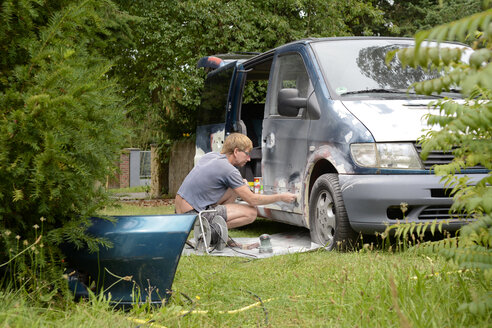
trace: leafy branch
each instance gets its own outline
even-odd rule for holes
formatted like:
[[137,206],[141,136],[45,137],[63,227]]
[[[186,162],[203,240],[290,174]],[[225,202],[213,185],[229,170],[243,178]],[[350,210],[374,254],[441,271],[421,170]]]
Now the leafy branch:
[[[446,98],[430,103],[429,107],[438,110],[438,114],[427,114],[427,122],[433,129],[428,131],[422,139],[422,157],[425,158],[433,150],[451,151],[454,157],[451,163],[444,165],[437,165],[432,168],[437,175],[441,176],[446,188],[451,189],[454,199],[451,211],[466,212],[474,221],[460,230],[457,238],[421,244],[414,248],[425,253],[437,253],[464,268],[479,270],[486,282],[492,281],[492,101],[492,9],[428,30],[415,34],[415,46],[388,54],[387,62],[397,55],[403,65],[430,70],[436,70],[442,73],[440,77],[432,80],[416,83],[410,87],[417,93],[427,95],[458,90],[464,96],[462,100]],[[492,296],[489,292],[470,303],[461,305],[460,310],[473,312],[480,311],[484,313],[492,308]],[[478,180],[462,174],[466,169],[481,167],[482,174]],[[471,49],[462,44],[442,43],[446,40],[468,41],[473,45]],[[413,228],[399,227],[400,234]]]

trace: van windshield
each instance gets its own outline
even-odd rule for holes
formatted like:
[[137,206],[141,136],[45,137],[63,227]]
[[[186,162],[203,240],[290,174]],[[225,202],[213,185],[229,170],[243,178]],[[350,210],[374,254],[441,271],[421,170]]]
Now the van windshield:
[[[319,62],[326,81],[332,91],[342,98],[353,96],[376,98],[382,97],[396,99],[407,98],[415,93],[408,88],[412,83],[435,78],[440,76],[440,71],[426,71],[420,68],[416,69],[407,66],[403,68],[396,55],[388,66],[385,61],[387,53],[398,48],[412,47],[413,40],[381,39],[353,39],[351,40],[333,40],[311,43]],[[441,95],[451,97],[460,97],[458,89]],[[446,44],[447,47],[464,47],[457,44]],[[436,45],[432,43],[426,46]]]

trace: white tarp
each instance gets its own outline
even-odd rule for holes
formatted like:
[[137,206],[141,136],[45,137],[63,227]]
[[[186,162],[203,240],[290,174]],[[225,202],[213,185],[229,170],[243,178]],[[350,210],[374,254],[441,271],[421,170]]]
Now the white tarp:
[[[260,253],[258,247],[250,250],[236,247],[232,248],[228,247],[221,251],[214,250],[208,255],[215,256],[230,256],[254,258],[265,258],[273,256],[311,251],[319,248],[322,246],[311,242],[309,232],[305,231],[292,231],[290,232],[278,233],[270,235],[270,240],[273,251],[272,253]],[[232,238],[238,243],[244,245],[249,245],[255,243],[260,243],[259,236],[255,238]],[[193,254],[198,255],[207,255],[205,252],[196,250],[186,244],[182,254],[187,255]]]

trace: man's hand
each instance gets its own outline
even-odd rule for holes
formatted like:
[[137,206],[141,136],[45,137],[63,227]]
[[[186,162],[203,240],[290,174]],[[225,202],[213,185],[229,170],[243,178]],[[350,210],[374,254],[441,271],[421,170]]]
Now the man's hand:
[[296,201],[296,195],[289,192],[277,194],[267,194],[269,195],[261,194],[256,194],[252,192],[246,184],[235,189],[234,190],[237,195],[243,200],[247,202],[250,205],[254,206],[270,204],[276,202],[281,201],[291,203]]
[[297,197],[295,194],[287,192],[288,193],[284,193],[280,194],[281,200],[282,201],[287,203],[291,203],[296,201]]

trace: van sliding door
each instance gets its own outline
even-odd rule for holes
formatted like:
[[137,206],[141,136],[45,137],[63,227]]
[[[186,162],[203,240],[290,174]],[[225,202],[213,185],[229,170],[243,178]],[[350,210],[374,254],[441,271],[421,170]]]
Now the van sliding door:
[[[279,94],[288,92],[302,98],[306,98],[312,87],[301,55],[297,53],[289,53],[278,56],[274,61],[274,72],[267,100],[266,115],[263,124],[262,156],[264,192],[268,194],[288,191],[300,195],[302,187],[302,179],[308,156],[308,145],[307,140],[310,123],[305,108],[292,108],[279,103]],[[300,205],[286,204],[284,210],[302,214]]]

